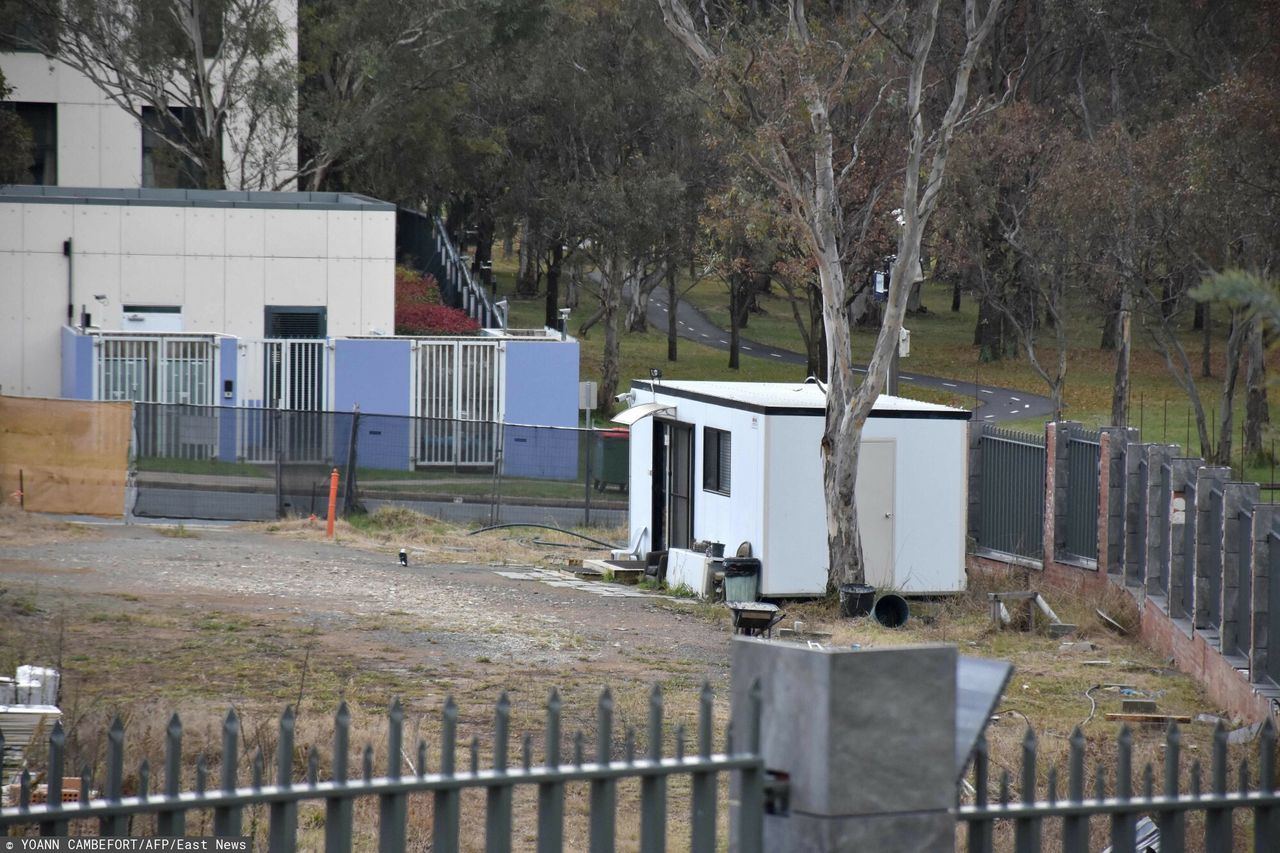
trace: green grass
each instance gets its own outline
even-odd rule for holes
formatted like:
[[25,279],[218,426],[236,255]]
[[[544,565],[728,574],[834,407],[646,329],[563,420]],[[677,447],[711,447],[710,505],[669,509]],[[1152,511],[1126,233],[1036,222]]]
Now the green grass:
[[228,462],[217,460],[200,460],[165,457],[137,457],[135,468],[139,471],[176,473],[202,475],[257,477],[266,478],[274,476],[273,466],[236,462]]
[[[951,288],[946,284],[926,283],[922,301],[927,311],[907,317],[906,326],[912,331],[911,355],[900,363],[902,371],[1048,395],[1048,388],[1023,354],[995,362],[982,362],[972,338],[978,319],[978,303],[966,293],[957,312],[951,312]],[[743,354],[739,370],[728,368],[728,354],[684,339],[678,342],[678,362],[666,361],[666,330],[651,328],[648,333],[621,335],[621,390],[627,388],[631,379],[647,377],[650,367],[660,368],[667,379],[771,381],[801,381],[804,368]],[[1194,456],[1202,453],[1186,393],[1176,384],[1163,359],[1135,318],[1131,376],[1130,426],[1140,429],[1143,441],[1177,444]],[[1109,425],[1116,353],[1099,349],[1100,319],[1097,304],[1081,296],[1072,307],[1074,320],[1068,328],[1069,352],[1063,416],[1091,428]],[[759,299],[762,312],[751,316],[742,337],[775,346],[803,352],[802,340],[782,289]],[[544,300],[514,298],[515,256],[503,260],[500,246],[495,246],[495,269],[502,295],[511,304],[512,327],[542,327]],[[1214,319],[1211,359],[1212,378],[1196,380],[1210,421],[1211,440],[1217,437],[1227,324],[1218,311]],[[683,297],[722,328],[728,328],[728,293],[723,282],[707,277],[691,288],[682,283]],[[1242,387],[1235,403],[1233,462],[1237,478],[1273,482],[1273,462],[1266,460],[1239,460],[1244,400]],[[603,332],[597,325],[581,340],[583,380],[599,379],[603,349]],[[905,396],[973,409],[980,401],[972,397],[927,389],[903,381]],[[856,329],[852,338],[856,358],[865,360],[873,349],[875,329]],[[1179,333],[1189,359],[1199,368],[1202,333],[1185,328]],[[595,298],[585,291],[569,322],[571,335],[596,308]],[[1042,431],[1043,417],[1002,423],[1016,429]],[[1050,348],[1041,355],[1048,362],[1055,356]]]

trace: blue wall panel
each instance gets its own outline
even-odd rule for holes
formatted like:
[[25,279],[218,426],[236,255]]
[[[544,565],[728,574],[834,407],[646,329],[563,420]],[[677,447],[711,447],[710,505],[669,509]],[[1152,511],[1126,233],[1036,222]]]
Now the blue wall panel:
[[[338,340],[334,358],[334,410],[348,414],[356,404],[360,407],[357,447],[357,468],[411,469],[411,376],[412,360],[410,342],[406,340]],[[348,421],[335,428],[335,459],[345,461],[350,437]]]
[[[574,427],[578,418],[579,346],[577,342],[544,342],[512,341],[507,344],[505,422],[509,424]],[[578,477],[579,433],[572,430],[530,430],[508,426],[503,433],[504,476],[570,480]]]
[[93,337],[81,334],[66,326],[61,329],[61,396],[65,398],[89,400],[93,398]]

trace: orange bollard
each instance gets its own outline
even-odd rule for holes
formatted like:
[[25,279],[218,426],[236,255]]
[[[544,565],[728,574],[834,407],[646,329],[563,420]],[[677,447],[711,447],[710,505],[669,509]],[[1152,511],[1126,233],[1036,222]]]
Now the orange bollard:
[[336,506],[339,478],[338,468],[334,468],[331,474],[326,533],[326,537],[330,539],[334,538],[334,530]]

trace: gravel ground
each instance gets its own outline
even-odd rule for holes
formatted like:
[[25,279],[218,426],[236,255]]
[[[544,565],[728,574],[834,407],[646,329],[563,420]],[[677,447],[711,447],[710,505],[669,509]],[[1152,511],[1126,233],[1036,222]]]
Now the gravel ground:
[[[186,528],[181,531],[143,526],[103,525],[59,534],[36,530],[29,545],[12,533],[0,542],[0,587],[14,587],[63,606],[182,608],[182,612],[228,612],[318,630],[321,637],[354,652],[398,648],[394,666],[412,663],[415,650],[429,651],[431,662],[456,668],[481,658],[525,670],[581,674],[584,665],[614,678],[657,678],[677,665],[690,675],[722,682],[726,676],[730,628],[712,609],[655,596],[615,597],[533,580],[504,578],[497,571],[520,571],[521,566],[472,563],[399,566],[394,556],[317,539],[298,539],[243,527]],[[389,616],[394,624],[379,627],[379,619]]]

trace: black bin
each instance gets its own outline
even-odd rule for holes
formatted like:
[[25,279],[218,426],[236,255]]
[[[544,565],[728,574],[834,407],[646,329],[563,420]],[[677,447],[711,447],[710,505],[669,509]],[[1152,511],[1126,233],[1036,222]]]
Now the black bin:
[[865,617],[871,613],[875,597],[875,588],[865,584],[842,584],[839,589],[840,614],[847,618]]

